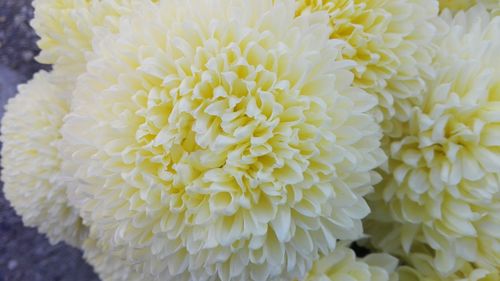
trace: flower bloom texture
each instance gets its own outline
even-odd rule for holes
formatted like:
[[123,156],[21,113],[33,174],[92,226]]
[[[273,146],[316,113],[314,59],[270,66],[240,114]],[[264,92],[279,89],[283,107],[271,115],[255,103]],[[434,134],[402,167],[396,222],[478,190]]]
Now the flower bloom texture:
[[7,104],[0,131],[3,193],[27,226],[37,227],[52,243],[65,242],[83,250],[83,256],[103,281],[229,280],[360,281],[499,281],[500,274],[500,1],[494,0],[34,0],[35,16],[31,24],[40,37],[38,62],[52,65],[52,71],[39,71]]
[[136,6],[140,4],[143,0],[33,0],[33,6],[35,10],[35,16],[31,23],[34,29],[41,38],[37,43],[41,50],[37,58],[39,62],[47,64],[52,64],[54,69],[64,72],[66,77],[74,79],[80,74],[85,71],[86,64],[88,57],[92,55],[92,43],[98,33],[106,31],[111,32],[116,31],[118,23],[120,18],[131,13]]
[[109,253],[109,250],[98,244],[97,240],[90,234],[89,237],[83,242],[81,247],[83,250],[85,260],[92,266],[94,270],[103,281],[132,281],[136,280],[147,281],[157,281],[153,277],[149,276],[147,277],[141,276],[138,270],[135,269],[134,266],[127,263],[123,260]]
[[62,138],[59,130],[63,122],[63,118],[68,112],[70,107],[67,93],[68,89],[66,85],[57,74],[41,71],[27,84],[19,87],[19,94],[8,102],[5,115],[2,120],[1,127],[1,135],[2,147],[1,154],[3,190],[6,197],[11,203],[17,214],[22,216],[24,225],[38,227],[39,231],[46,234],[52,243],[64,241],[72,245],[78,246],[86,237],[87,230],[78,213],[69,203],[67,198],[65,181],[61,179],[61,161],[58,151],[58,146]]
[[354,251],[348,248],[345,243],[340,243],[333,253],[322,257],[314,263],[313,267],[309,272],[306,281],[334,281],[338,280],[361,281],[398,281],[398,275],[395,271],[399,260],[387,254],[371,254],[361,259],[356,258]]
[[363,197],[379,177],[371,171],[386,158],[380,148],[381,131],[368,111],[376,105],[376,99],[360,89],[351,86],[353,61],[335,61],[345,42],[329,39],[328,16],[324,13],[295,17],[295,1],[194,1],[164,1],[157,4],[144,4],[131,16],[122,21],[116,34],[111,33],[95,45],[95,58],[89,62],[86,73],[78,78],[71,113],[66,117],[62,132],[67,150],[65,160],[78,164],[73,174],[76,180],[72,200],[101,242],[133,262],[143,264],[142,271],[164,278],[207,280],[216,276],[223,280],[263,280],[276,277],[303,278],[318,253],[329,254],[335,247],[337,239],[355,239],[362,235],[361,219],[370,212]]
[[432,74],[432,70],[429,66],[431,62],[430,43],[436,32],[431,20],[437,17],[439,7],[438,2],[433,0],[410,1],[406,0],[298,0],[298,14],[304,14],[316,11],[323,11],[328,13],[330,18],[329,23],[331,29],[330,38],[345,40],[348,44],[341,52],[341,58],[353,60],[357,63],[352,70],[355,75],[354,85],[363,89],[378,99],[377,107],[373,110],[378,122],[382,122],[384,133],[392,134],[394,130],[391,119],[403,121],[408,120],[411,110],[411,101],[418,100],[425,86],[424,79]]
[[[445,275],[455,271],[464,261],[476,262],[491,269],[500,266],[500,65],[498,61],[500,54],[500,17],[493,17],[480,5],[466,11],[453,16],[448,11],[441,15],[449,29],[436,39],[437,51],[433,63],[437,76],[430,81],[421,103],[415,105],[410,120],[402,124],[403,132],[402,137],[391,138],[385,146],[389,159],[383,181],[377,187],[372,201],[373,219],[386,222],[392,220],[400,224],[392,230],[399,232],[400,242],[405,252],[409,252],[413,241],[425,243],[435,250],[436,269]],[[375,224],[371,228],[379,238],[383,248],[395,241],[383,240],[394,236],[377,234],[382,228]]]
[[405,265],[398,268],[397,273],[399,280],[404,281],[487,281],[493,281],[500,280],[500,273],[498,268],[486,267],[482,267],[475,263],[466,262],[462,264],[451,274],[444,276],[438,269],[435,264],[432,251],[430,248],[421,244],[415,247],[412,252],[405,260]]

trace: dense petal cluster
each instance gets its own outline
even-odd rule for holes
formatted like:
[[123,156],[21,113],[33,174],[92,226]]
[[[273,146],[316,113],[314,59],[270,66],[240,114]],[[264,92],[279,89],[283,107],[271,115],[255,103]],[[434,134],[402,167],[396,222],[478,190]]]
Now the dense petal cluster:
[[399,280],[402,281],[495,281],[500,280],[500,272],[494,268],[483,268],[473,263],[467,262],[461,265],[451,274],[444,276],[436,269],[432,255],[432,251],[427,248],[420,245],[417,250],[410,255],[406,260],[407,265],[403,266],[398,269]]
[[[19,94],[9,101],[1,125],[1,164],[5,195],[26,225],[36,227],[54,243],[64,241],[78,247],[103,281],[227,280],[386,281],[500,281],[500,33],[500,0],[38,0],[34,0],[35,17],[31,23],[40,37],[38,61],[52,65],[52,72],[41,71],[19,89]],[[349,243],[353,242],[384,253],[357,258]]]
[[347,247],[349,244],[341,243],[331,254],[322,257],[314,263],[312,270],[308,274],[306,281],[336,281],[340,280],[359,281],[393,281],[398,280],[397,276],[394,272],[398,264],[398,260],[387,254],[372,254],[362,259],[357,259],[354,251]]
[[[498,266],[500,262],[500,67],[497,60],[500,56],[500,17],[492,17],[481,5],[464,12],[459,12],[454,18],[447,11],[441,16],[450,27],[445,36],[436,39],[439,48],[433,63],[438,75],[428,82],[428,88],[421,104],[416,104],[408,121],[402,124],[403,136],[390,138],[385,148],[389,156],[383,181],[378,185],[372,202],[374,213],[373,218],[380,221],[394,220],[400,224],[400,228],[394,227],[393,231],[399,233],[404,250],[409,251],[413,240],[430,245],[436,251],[435,268],[444,273],[452,272],[460,261],[474,261],[486,266]],[[382,231],[383,227],[371,227],[374,232]]]
[[34,0],[33,5],[35,9],[35,16],[31,23],[40,38],[38,45],[42,51],[36,59],[42,63],[53,64],[55,69],[61,69],[68,77],[73,76],[75,77],[84,71],[87,59],[91,54],[93,41],[102,30],[115,31],[120,17],[130,13],[134,8],[134,4],[143,1],[137,0]]
[[330,17],[331,38],[346,40],[349,46],[342,51],[342,58],[355,60],[357,64],[353,71],[355,75],[354,85],[362,88],[378,98],[378,106],[375,112],[379,121],[383,121],[383,128],[386,133],[394,131],[388,119],[394,117],[399,120],[407,120],[411,111],[411,102],[419,99],[424,86],[423,79],[433,74],[429,66],[431,59],[431,41],[436,31],[430,21],[438,16],[438,3],[434,0],[423,0],[419,1],[403,0],[390,1],[384,0],[345,0],[341,1],[327,0],[298,0],[299,9],[298,14],[308,13],[314,11],[327,11]]
[[344,45],[343,41],[329,40],[328,17],[325,12],[295,17],[295,1],[247,0],[169,0],[157,4],[145,3],[130,17],[123,19],[116,34],[111,34],[95,46],[95,60],[89,62],[86,73],[79,77],[74,96],[72,111],[68,116],[62,130],[67,150],[65,159],[73,164],[77,185],[72,200],[101,243],[135,263],[143,264],[142,272],[150,272],[164,279],[189,280],[264,280],[277,277],[302,278],[320,252],[328,255],[335,247],[337,239],[354,239],[362,234],[361,219],[370,212],[363,197],[379,177],[371,170],[386,159],[378,144],[382,133],[370,113],[377,100],[360,89],[351,86],[353,61],[335,61]]
[[42,71],[35,75],[34,79],[24,85],[19,86],[19,94],[8,102],[5,115],[2,120],[1,131],[2,150],[1,155],[3,189],[6,197],[23,220],[25,225],[38,227],[39,231],[46,234],[52,243],[65,241],[73,245],[79,245],[86,235],[86,229],[83,225],[77,211],[69,205],[66,193],[66,182],[61,178],[60,169],[61,160],[58,155],[57,146],[61,139],[59,130],[62,125],[64,115],[69,111],[69,102],[67,98],[67,89],[56,75]]

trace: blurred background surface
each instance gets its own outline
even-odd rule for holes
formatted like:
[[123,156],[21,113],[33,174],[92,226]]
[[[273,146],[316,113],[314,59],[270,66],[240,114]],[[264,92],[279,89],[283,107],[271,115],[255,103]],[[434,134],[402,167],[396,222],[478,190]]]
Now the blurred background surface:
[[[62,243],[53,246],[49,244],[48,240],[34,229],[24,227],[20,218],[15,213],[3,195],[3,185],[0,181],[0,281],[99,281],[90,266],[86,264],[80,251]],[[36,44],[37,37],[28,23],[34,14],[31,5],[31,0],[0,0],[0,116],[3,116],[4,106],[8,98],[15,95],[17,84],[25,82],[32,77],[35,72],[41,69],[49,69],[49,67],[38,64],[34,59],[38,51]]]

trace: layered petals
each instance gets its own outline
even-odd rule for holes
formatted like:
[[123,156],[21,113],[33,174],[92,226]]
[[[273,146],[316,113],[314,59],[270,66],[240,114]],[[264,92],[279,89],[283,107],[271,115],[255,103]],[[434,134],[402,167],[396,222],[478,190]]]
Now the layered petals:
[[392,119],[404,121],[409,119],[412,103],[419,100],[425,87],[424,79],[431,77],[434,73],[430,66],[433,52],[432,39],[437,33],[436,27],[432,24],[438,14],[438,2],[434,0],[413,1],[405,0],[388,1],[384,0],[344,0],[340,1],[326,0],[298,0],[298,14],[305,14],[316,11],[323,11],[328,13],[330,18],[329,24],[331,28],[330,37],[334,39],[343,39],[349,44],[342,52],[342,59],[352,59],[358,64],[352,70],[355,76],[354,85],[363,89],[378,99],[378,105],[373,111],[378,121],[382,123],[384,134],[398,134],[397,122],[393,124]]
[[372,170],[385,160],[380,144],[381,132],[370,112],[377,100],[352,84],[354,61],[336,59],[346,45],[342,40],[330,40],[327,13],[315,13],[296,17],[295,1],[251,0],[200,0],[182,1],[172,0],[144,4],[129,17],[123,18],[116,34],[111,33],[99,42],[94,42],[95,58],[89,62],[86,73],[78,78],[72,110],[63,127],[65,164],[78,187],[72,191],[71,200],[95,233],[100,243],[131,263],[142,265],[141,271],[168,280],[263,280],[275,278],[303,278],[319,253],[328,254],[335,248],[337,239],[351,239],[362,236],[361,219],[370,212],[363,197],[380,178]]
[[[494,267],[500,265],[500,144],[499,140],[500,128],[500,65],[498,61],[500,54],[500,17],[492,17],[482,5],[460,13],[453,17],[448,10],[441,17],[447,22],[449,29],[445,35],[436,39],[439,50],[434,59],[433,65],[437,71],[437,78],[427,81],[428,87],[422,103],[414,105],[410,119],[402,125],[402,137],[388,138],[384,145],[389,157],[385,170],[384,180],[377,188],[372,203],[374,219],[380,221],[395,220],[400,226],[393,229],[401,238],[402,247],[409,253],[413,241],[419,241],[435,249],[435,268],[443,273],[450,273],[463,261],[474,262],[486,267]],[[381,227],[372,227],[376,237]]]
[[398,276],[395,272],[398,263],[397,259],[387,254],[371,254],[361,259],[357,258],[353,250],[347,247],[347,243],[340,243],[336,249],[330,254],[321,258],[315,262],[305,281],[335,281],[339,280],[360,281],[394,281],[398,280]]
[[57,74],[40,71],[31,81],[26,84],[19,86],[19,94],[9,100],[1,126],[1,136],[2,146],[1,155],[3,191],[15,210],[22,218],[25,225],[35,227],[41,232],[47,235],[51,243],[63,241],[76,246],[81,244],[86,237],[87,229],[82,223],[77,210],[71,207],[68,201],[66,190],[68,182],[61,173],[61,160],[58,153],[58,149],[61,139],[59,130],[63,122],[63,118],[69,109],[68,90],[64,78]]

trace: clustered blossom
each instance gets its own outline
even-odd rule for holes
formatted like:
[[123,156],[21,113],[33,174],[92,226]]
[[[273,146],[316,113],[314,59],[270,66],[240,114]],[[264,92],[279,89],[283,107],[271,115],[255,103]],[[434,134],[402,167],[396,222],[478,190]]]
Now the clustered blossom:
[[438,11],[438,1],[430,0],[411,1],[407,0],[345,0],[341,1],[331,0],[298,0],[298,14],[310,13],[316,11],[326,11],[330,16],[331,38],[344,40],[349,44],[342,51],[342,59],[354,60],[357,64],[352,70],[355,76],[354,85],[363,89],[378,98],[378,105],[374,113],[383,126],[385,133],[395,134],[393,126],[390,121],[393,118],[403,121],[407,120],[411,112],[411,102],[419,99],[425,85],[423,79],[432,75],[432,70],[429,66],[432,59],[431,54],[431,41],[436,32],[431,20],[436,18]]
[[6,197],[11,203],[17,213],[22,216],[24,224],[28,226],[38,227],[41,232],[46,234],[52,243],[64,241],[77,247],[86,236],[86,230],[77,211],[70,206],[66,194],[66,182],[62,179],[61,170],[61,159],[59,158],[57,146],[61,139],[59,130],[62,125],[63,118],[69,110],[69,102],[63,77],[43,71],[37,74],[28,84],[19,87],[19,94],[8,102],[5,115],[2,120],[1,127],[1,139],[2,143],[1,158],[3,170],[1,178],[4,184],[3,190]]
[[142,0],[34,0],[33,5],[35,9],[35,16],[31,23],[40,38],[37,43],[41,50],[40,54],[36,57],[40,63],[52,64],[55,69],[60,70],[69,78],[75,78],[85,70],[88,57],[92,55],[92,43],[99,40],[98,35],[103,32],[115,31],[120,18],[125,15],[130,14],[136,6],[141,4]]
[[[52,72],[39,71],[30,82],[19,87],[19,94],[8,102],[1,124],[1,161],[5,195],[26,225],[36,227],[54,243],[64,241],[83,250],[85,258],[103,281],[229,280],[386,281],[496,281],[500,279],[500,9],[499,0],[91,0],[34,0],[35,14],[32,25],[40,37],[38,61],[52,65]],[[348,244],[354,241],[378,252],[359,259]]]
[[[492,267],[500,265],[500,88],[500,65],[498,61],[500,54],[500,17],[492,17],[481,5],[464,12],[460,12],[454,17],[447,11],[441,17],[449,26],[447,33],[435,40],[439,47],[432,64],[438,75],[427,83],[428,87],[421,103],[415,105],[410,120],[402,125],[402,137],[391,138],[385,147],[389,158],[385,171],[384,180],[377,186],[372,205],[374,219],[382,221],[392,219],[400,224],[391,230],[398,232],[404,251],[409,252],[413,242],[418,241],[427,244],[434,249],[436,270],[446,273],[453,272],[461,261],[469,261]],[[380,226],[370,228],[375,232],[381,231]],[[374,232],[375,236],[384,236]]]
[[368,111],[376,105],[376,99],[351,85],[353,62],[334,60],[343,46],[343,41],[330,40],[326,13],[295,17],[294,1],[219,1],[164,1],[159,4],[145,4],[132,16],[122,21],[117,34],[110,34],[95,48],[95,60],[89,62],[87,72],[79,78],[74,94],[73,111],[67,117],[62,131],[68,150],[65,159],[77,164],[74,173],[77,187],[72,200],[102,243],[143,266],[142,272],[150,272],[164,279],[188,280],[206,280],[217,276],[223,280],[262,280],[279,277],[291,278],[304,276],[319,252],[327,254],[335,248],[336,240],[361,237],[361,220],[369,211],[363,197],[378,177],[371,171],[385,159],[378,143],[382,133]]

